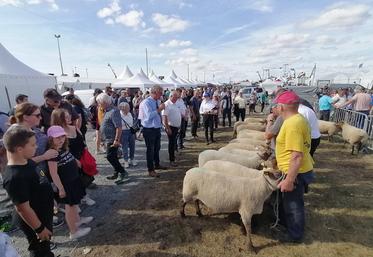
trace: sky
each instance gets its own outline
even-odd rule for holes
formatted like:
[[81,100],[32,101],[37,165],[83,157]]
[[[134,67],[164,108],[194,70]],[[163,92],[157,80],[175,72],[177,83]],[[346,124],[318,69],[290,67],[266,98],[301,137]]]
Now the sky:
[[214,0],[42,0],[0,0],[0,42],[16,57],[33,68],[45,73],[61,74],[58,54],[57,41],[54,35],[61,35],[60,42],[64,72],[70,74],[75,70],[83,77],[100,78],[112,78],[113,74],[107,65],[109,62],[119,76],[126,65],[135,73],[142,67],[146,73],[145,48],[149,52],[149,71],[154,70],[157,75],[168,76],[173,68],[180,77],[188,78],[189,65],[189,78],[201,80],[223,82],[247,79],[258,80],[257,70],[262,75],[263,69],[270,69],[272,75],[282,75],[284,64],[298,72],[310,73],[314,65],[317,64],[316,77],[321,79],[337,76],[339,80],[355,80],[362,78],[362,84],[373,81],[373,0],[338,1],[328,0],[236,0],[232,1]]

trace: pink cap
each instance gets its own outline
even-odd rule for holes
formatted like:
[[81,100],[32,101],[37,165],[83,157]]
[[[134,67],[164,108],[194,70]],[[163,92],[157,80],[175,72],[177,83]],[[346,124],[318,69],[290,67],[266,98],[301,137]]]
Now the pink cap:
[[286,91],[282,93],[275,99],[275,103],[282,104],[296,104],[300,102],[300,98],[299,97],[295,92],[291,91]]
[[47,133],[48,137],[51,137],[56,138],[61,136],[66,135],[66,133],[62,127],[60,126],[52,126],[48,129]]

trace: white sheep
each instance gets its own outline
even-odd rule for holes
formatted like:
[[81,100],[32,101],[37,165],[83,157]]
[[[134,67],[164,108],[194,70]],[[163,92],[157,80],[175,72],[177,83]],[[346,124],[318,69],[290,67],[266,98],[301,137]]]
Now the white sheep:
[[262,147],[266,147],[266,145],[264,143],[255,145],[251,144],[239,143],[230,143],[224,146],[224,147],[232,149],[243,149],[252,151],[259,150],[261,146]]
[[267,144],[267,142],[264,138],[260,139],[252,138],[235,138],[237,139],[233,139],[228,143],[238,143],[254,145],[260,145]]
[[[237,130],[238,126],[245,125],[250,125],[255,127],[255,128],[259,127],[261,129],[263,126],[265,130],[265,120],[261,119],[250,118],[246,118],[245,121],[239,121],[235,122],[233,129],[233,137],[235,137],[237,133]],[[263,130],[258,130],[261,131],[265,131]],[[259,129],[254,129],[257,130]]]
[[264,132],[265,130],[265,125],[264,125],[260,123],[250,123],[248,124],[244,124],[237,126],[237,132],[235,133],[239,133],[239,131],[247,129],[252,130],[260,131]]
[[260,140],[265,140],[264,133],[262,135],[262,132],[258,133],[246,132],[248,131],[244,130],[240,132],[237,136],[237,138],[246,138]]
[[257,168],[261,167],[261,163],[263,162],[263,158],[267,157],[266,156],[262,156],[258,154],[250,156],[243,156],[231,153],[229,153],[222,151],[210,150],[206,150],[202,152],[199,155],[198,161],[199,167],[202,167],[207,161],[214,160],[222,160],[229,161],[240,164],[249,168]]
[[328,140],[331,141],[333,135],[337,133],[340,129],[337,125],[336,123],[328,121],[318,120],[320,133],[323,134],[327,134],[328,136]]
[[248,117],[244,119],[244,122],[247,123],[260,123],[264,124],[266,123],[266,119],[265,118],[253,117]]
[[352,145],[352,150],[351,154],[353,154],[355,145],[357,145],[357,149],[358,153],[360,151],[363,144],[364,143],[368,140],[368,136],[367,132],[363,130],[350,125],[344,122],[337,125],[342,128],[342,136],[345,141]]
[[249,150],[241,149],[229,148],[223,147],[219,149],[218,150],[218,151],[225,152],[238,155],[245,156],[253,156],[259,153],[260,150]]
[[182,217],[185,217],[185,207],[188,202],[194,201],[197,215],[202,216],[199,206],[199,200],[210,209],[214,214],[239,212],[247,234],[249,243],[249,250],[255,250],[251,237],[251,219],[253,215],[262,213],[265,200],[277,189],[277,185],[281,178],[278,177],[278,173],[274,174],[268,172],[260,171],[260,175],[252,178],[226,175],[202,168],[194,168],[187,171],[183,183],[183,192],[182,207],[180,213]]
[[260,171],[256,169],[248,168],[244,166],[230,161],[216,160],[212,160],[205,163],[202,168],[206,168],[207,170],[211,170],[220,173],[233,176],[250,177],[254,177],[259,176],[261,175]]

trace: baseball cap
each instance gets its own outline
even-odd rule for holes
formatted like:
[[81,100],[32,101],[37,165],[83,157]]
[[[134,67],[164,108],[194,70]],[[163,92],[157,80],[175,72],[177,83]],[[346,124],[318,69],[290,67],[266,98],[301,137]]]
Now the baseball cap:
[[48,88],[50,89],[46,89],[43,94],[44,98],[47,98],[55,100],[61,100],[62,98],[62,97],[58,92],[57,90],[53,88]]
[[66,135],[66,133],[62,127],[60,126],[52,126],[48,129],[47,133],[48,137],[56,138],[61,136]]
[[299,97],[295,92],[291,91],[286,91],[278,95],[274,101],[274,103],[279,104],[297,104],[300,102],[300,98]]

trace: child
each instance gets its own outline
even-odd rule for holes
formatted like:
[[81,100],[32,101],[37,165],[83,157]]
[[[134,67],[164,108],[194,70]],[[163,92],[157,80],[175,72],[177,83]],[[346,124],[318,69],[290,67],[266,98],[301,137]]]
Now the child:
[[49,147],[58,151],[59,153],[56,159],[48,161],[49,172],[54,184],[58,189],[58,197],[57,202],[65,204],[65,217],[70,233],[70,239],[73,240],[77,239],[86,235],[91,231],[91,227],[81,228],[79,226],[83,224],[87,224],[93,220],[93,217],[80,217],[78,211],[78,205],[85,194],[85,191],[79,176],[79,172],[80,162],[74,158],[72,154],[68,150],[68,141],[66,138],[66,133],[61,126],[51,126],[47,131]]
[[28,250],[30,251],[30,256],[45,257],[53,257],[54,255],[50,249],[50,240],[52,235],[53,205],[53,191],[51,186],[43,171],[39,170],[37,174],[35,161],[29,160],[34,156],[36,149],[36,140],[34,132],[31,131],[23,126],[12,126],[4,135],[3,139],[7,154],[8,161],[3,178],[3,185],[15,206],[16,212],[14,217],[20,228],[26,236],[29,244]]

